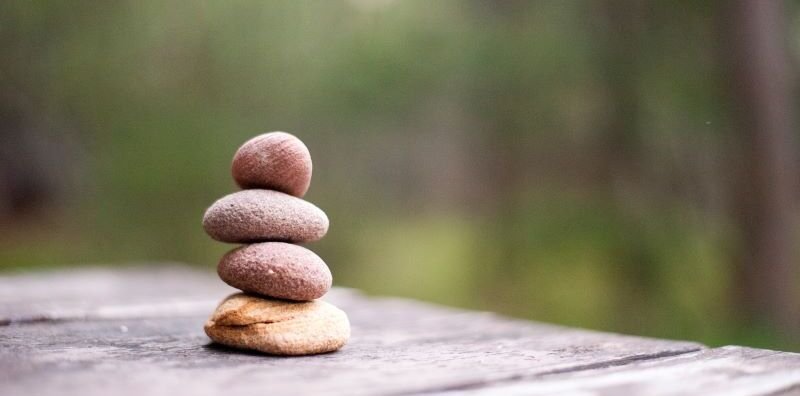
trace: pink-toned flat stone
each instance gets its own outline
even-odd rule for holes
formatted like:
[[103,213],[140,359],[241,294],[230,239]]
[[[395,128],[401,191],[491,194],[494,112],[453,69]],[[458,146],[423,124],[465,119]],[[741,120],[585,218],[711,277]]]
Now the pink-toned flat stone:
[[230,194],[218,200],[207,209],[203,219],[203,228],[213,238],[221,242],[245,243],[271,241],[302,242],[317,241],[325,235],[328,229],[329,221],[325,213],[314,205],[301,199],[277,191],[252,189],[254,190],[244,190]]
[[306,193],[309,187],[312,173],[312,162],[308,148],[296,137],[286,132],[271,132],[254,137],[243,144],[235,153],[232,164],[232,175],[237,184],[244,189],[257,188],[281,191],[294,196],[301,197]]
[[248,245],[233,250],[224,255],[218,265],[218,273],[221,279],[228,284],[243,291],[281,299],[304,301],[313,300],[321,297],[331,288],[332,278],[330,270],[321,258],[311,251],[303,247],[287,243],[277,242],[268,242]]

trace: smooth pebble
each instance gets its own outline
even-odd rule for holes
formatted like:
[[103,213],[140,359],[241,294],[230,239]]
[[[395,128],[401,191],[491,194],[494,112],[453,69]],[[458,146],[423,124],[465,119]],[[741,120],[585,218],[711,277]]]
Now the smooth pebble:
[[243,144],[237,151],[234,156],[231,167],[232,176],[238,185],[244,189],[260,188],[280,191],[298,197],[304,196],[310,185],[312,170],[312,163],[309,151],[302,141],[293,135],[283,132],[271,132],[254,137]]
[[236,192],[219,199],[208,208],[203,219],[203,227],[210,236],[218,241],[236,243],[248,243],[270,241],[279,241],[299,243],[317,241],[325,235],[329,226],[327,215],[315,205],[296,197],[276,191],[253,189]]
[[322,297],[330,289],[332,282],[331,272],[322,259],[313,252],[301,246],[279,242],[268,242],[247,245],[234,249],[223,256],[217,267],[219,277],[229,285],[240,290],[276,298],[301,301],[310,300]]

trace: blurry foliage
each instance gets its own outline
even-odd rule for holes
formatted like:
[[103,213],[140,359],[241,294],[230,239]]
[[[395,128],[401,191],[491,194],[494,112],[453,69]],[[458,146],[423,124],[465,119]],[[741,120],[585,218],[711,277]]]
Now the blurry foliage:
[[[228,246],[211,241],[199,227],[203,210],[217,198],[236,189],[228,173],[232,153],[247,138],[270,129],[294,132],[308,144],[314,160],[314,178],[307,199],[325,209],[333,223],[327,238],[311,247],[331,265],[336,284],[571,325],[663,337],[695,339],[712,344],[734,343],[789,348],[782,337],[756,325],[741,327],[731,320],[729,247],[731,234],[726,166],[729,134],[716,57],[713,7],[700,2],[650,2],[635,21],[639,34],[624,43],[631,56],[621,65],[608,55],[616,44],[605,32],[602,3],[591,2],[361,1],[202,2],[3,2],[0,6],[2,104],[24,108],[29,119],[47,122],[37,137],[44,140],[67,137],[76,145],[71,164],[52,164],[76,169],[71,192],[56,209],[1,227],[0,267],[7,270],[71,264],[177,260],[211,268]],[[623,145],[607,141],[612,117],[628,117],[635,133],[622,135]],[[612,94],[620,83],[628,84],[635,108],[615,108]]]

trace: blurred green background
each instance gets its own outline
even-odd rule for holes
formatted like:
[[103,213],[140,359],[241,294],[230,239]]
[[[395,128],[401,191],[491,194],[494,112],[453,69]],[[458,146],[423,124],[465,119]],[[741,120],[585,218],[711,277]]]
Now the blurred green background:
[[794,76],[800,48],[800,10],[795,3],[770,2],[754,12],[741,2],[669,1],[232,1],[128,1],[107,2],[3,1],[0,12],[0,271],[9,272],[90,264],[119,265],[177,260],[210,270],[230,246],[210,240],[200,226],[202,213],[216,199],[236,189],[228,170],[233,153],[247,138],[273,129],[291,132],[306,142],[314,161],[314,175],[307,199],[327,211],[332,225],[326,239],[310,246],[332,267],[335,284],[555,323],[659,337],[699,340],[710,345],[738,344],[798,350],[796,246],[793,126]]

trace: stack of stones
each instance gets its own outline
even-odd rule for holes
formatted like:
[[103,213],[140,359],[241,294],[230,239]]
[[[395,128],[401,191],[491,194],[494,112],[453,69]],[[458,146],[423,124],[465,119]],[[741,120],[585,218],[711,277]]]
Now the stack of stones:
[[205,325],[205,332],[214,341],[231,347],[254,350],[277,355],[306,355],[335,351],[345,344],[350,334],[350,325],[345,313],[331,304],[319,300],[332,286],[332,274],[326,264],[314,252],[296,244],[317,241],[326,234],[329,224],[326,213],[302,198],[310,186],[312,164],[308,148],[295,136],[282,132],[273,132],[258,136],[248,141],[237,150],[232,163],[233,178],[243,190],[218,199],[206,212],[203,219],[203,227],[212,238],[223,242],[246,244],[225,254],[218,264],[218,274],[223,281],[244,292],[231,295],[222,302]]

